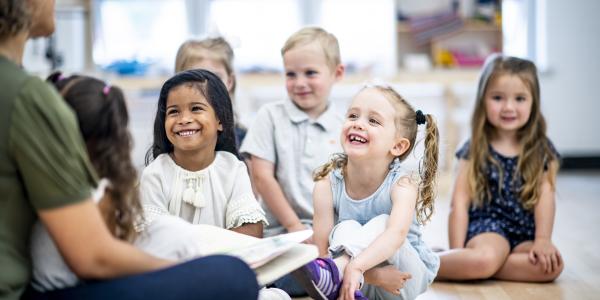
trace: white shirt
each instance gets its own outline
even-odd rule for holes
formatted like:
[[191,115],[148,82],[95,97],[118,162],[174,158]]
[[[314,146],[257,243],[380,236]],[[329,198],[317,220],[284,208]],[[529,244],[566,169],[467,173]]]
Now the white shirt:
[[[275,165],[275,175],[289,204],[304,224],[311,225],[313,216],[313,207],[312,194],[314,186],[312,175],[315,169],[327,162],[332,154],[343,152],[339,141],[344,115],[330,102],[326,110],[315,120],[311,119],[308,115],[293,104],[291,100],[272,103],[268,103],[260,108],[253,124],[249,129],[240,150],[244,154],[249,154],[271,162]],[[267,212],[267,219],[270,225],[264,236],[271,236],[284,232],[282,227],[263,202],[263,207]]]
[[212,164],[202,170],[194,172],[186,170],[176,164],[168,154],[161,154],[143,170],[140,191],[147,224],[151,223],[158,215],[170,214],[181,218],[193,224],[206,224],[228,229],[238,227],[247,223],[267,222],[264,213],[253,194],[248,173],[245,164],[236,158],[233,154],[223,151],[218,151]]
[[[77,277],[65,263],[54,242],[42,222],[38,220],[32,227],[30,239],[30,251],[32,262],[32,278],[31,283],[34,289],[42,292],[69,287],[76,285],[79,281]],[[99,181],[98,188],[92,191],[92,198],[95,203],[99,203],[105,192],[106,188],[110,186],[109,180],[104,178]]]

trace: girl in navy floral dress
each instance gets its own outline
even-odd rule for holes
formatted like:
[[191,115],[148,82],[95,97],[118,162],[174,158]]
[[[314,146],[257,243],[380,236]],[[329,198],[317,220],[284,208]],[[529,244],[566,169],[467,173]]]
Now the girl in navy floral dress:
[[557,278],[563,270],[563,262],[560,253],[551,240],[555,209],[555,179],[558,168],[559,155],[546,135],[546,123],[541,113],[539,84],[535,65],[530,61],[518,58],[495,55],[486,60],[479,82],[476,105],[473,113],[471,139],[462,146],[456,154],[459,160],[458,173],[453,194],[449,224],[449,251],[440,252],[441,263],[437,279],[456,280],[467,280],[491,278],[516,281],[539,282],[551,281]]

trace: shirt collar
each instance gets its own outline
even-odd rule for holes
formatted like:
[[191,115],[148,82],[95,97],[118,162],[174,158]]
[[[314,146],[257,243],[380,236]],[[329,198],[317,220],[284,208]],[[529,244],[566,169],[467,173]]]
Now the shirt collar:
[[313,124],[317,124],[324,128],[327,132],[333,130],[337,128],[339,124],[339,116],[336,115],[336,106],[333,102],[328,102],[328,105],[325,111],[315,120],[311,120],[309,116],[305,112],[300,109],[290,100],[284,102],[284,107],[290,118],[293,123],[299,123],[307,121]]

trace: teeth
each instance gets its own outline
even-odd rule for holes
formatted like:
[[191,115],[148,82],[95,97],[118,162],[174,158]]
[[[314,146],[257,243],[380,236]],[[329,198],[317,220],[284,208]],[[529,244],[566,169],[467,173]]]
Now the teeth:
[[189,130],[187,131],[181,131],[177,133],[178,135],[183,136],[188,136],[192,135],[197,131],[195,130]]
[[363,138],[355,135],[350,135],[350,141],[357,141],[362,143],[366,143],[366,139]]

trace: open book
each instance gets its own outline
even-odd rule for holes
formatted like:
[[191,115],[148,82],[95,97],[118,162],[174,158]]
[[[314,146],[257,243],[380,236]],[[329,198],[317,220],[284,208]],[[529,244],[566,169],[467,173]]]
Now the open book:
[[297,245],[301,243],[312,236],[312,230],[304,230],[302,231],[294,232],[257,240],[257,241],[245,247],[232,250],[226,253],[231,255],[240,257],[244,261],[249,264],[251,268],[255,269],[263,265]]
[[[309,238],[312,234],[312,230],[306,230],[283,234],[267,238],[260,239],[215,227],[208,227],[204,229],[205,237],[208,231],[209,240],[206,245],[215,245],[204,254],[224,254],[236,256],[240,258],[250,265],[256,273],[259,284],[265,285],[293,271],[314,259],[318,257],[318,251],[315,245],[302,244],[303,241]],[[209,239],[215,239],[212,244]]]

